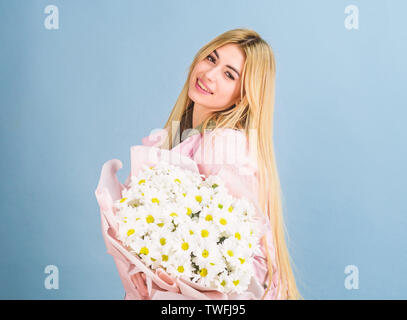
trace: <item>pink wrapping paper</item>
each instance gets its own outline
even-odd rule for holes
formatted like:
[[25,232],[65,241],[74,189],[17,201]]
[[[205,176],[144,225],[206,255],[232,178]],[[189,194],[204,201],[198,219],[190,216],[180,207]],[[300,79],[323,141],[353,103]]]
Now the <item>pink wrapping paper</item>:
[[281,294],[277,294],[277,284],[279,280],[276,265],[275,249],[272,238],[269,219],[261,211],[258,205],[257,194],[258,187],[256,161],[249,157],[247,138],[244,133],[234,129],[217,129],[211,133],[194,134],[170,150],[166,150],[158,148],[168,131],[163,129],[142,139],[143,145],[131,146],[131,171],[124,185],[119,182],[116,175],[117,171],[123,167],[121,161],[116,159],[110,160],[103,165],[100,178],[95,193],[100,209],[101,216],[102,232],[108,253],[113,256],[125,290],[125,299],[172,300],[192,299],[205,300],[254,300],[261,299],[265,290],[263,285],[267,283],[268,270],[265,249],[261,241],[261,256],[255,256],[254,261],[255,275],[252,280],[247,291],[241,294],[226,294],[208,289],[186,280],[171,277],[162,269],[152,270],[144,265],[141,261],[126,250],[116,238],[118,227],[115,221],[115,210],[112,202],[121,198],[121,191],[129,185],[131,175],[137,175],[144,164],[150,166],[164,160],[170,163],[205,175],[218,175],[224,180],[229,192],[236,197],[245,197],[252,201],[256,208],[257,216],[263,227],[261,233],[266,236],[267,244],[273,267],[272,287],[264,299],[281,299]]

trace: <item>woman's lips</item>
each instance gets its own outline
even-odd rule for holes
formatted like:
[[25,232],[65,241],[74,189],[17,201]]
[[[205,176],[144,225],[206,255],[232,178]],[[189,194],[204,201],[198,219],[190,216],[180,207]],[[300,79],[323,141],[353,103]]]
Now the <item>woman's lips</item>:
[[211,95],[213,93],[210,93],[202,89],[201,88],[198,84],[198,77],[195,84],[195,86],[199,92],[200,92],[207,95]]

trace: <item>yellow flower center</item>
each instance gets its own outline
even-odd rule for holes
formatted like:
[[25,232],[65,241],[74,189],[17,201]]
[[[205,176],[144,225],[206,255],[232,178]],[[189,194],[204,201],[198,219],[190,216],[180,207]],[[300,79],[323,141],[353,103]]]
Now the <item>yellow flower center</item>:
[[188,206],[187,211],[187,215],[189,215],[189,217],[192,213],[192,211]]
[[206,268],[204,268],[200,271],[200,275],[203,277],[207,276],[208,272]]
[[189,230],[190,235],[191,235],[195,233],[191,230]]
[[141,179],[138,183],[140,185],[144,183],[145,183],[145,179]]
[[187,250],[189,248],[189,244],[185,242],[184,242],[181,247],[182,247],[183,250]]
[[168,256],[166,255],[162,255],[162,261],[168,261]]
[[236,287],[239,283],[239,280],[235,280],[234,282],[233,280],[233,283]]
[[245,259],[244,258],[239,258],[239,259],[242,265],[245,261]]
[[227,253],[228,255],[232,257],[234,254],[232,250],[228,250]]
[[153,223],[154,221],[154,217],[152,215],[148,215],[146,218],[147,223]]
[[159,227],[163,227],[164,225],[164,223],[159,223],[157,224]]
[[120,203],[122,203],[126,200],[128,199],[126,198],[122,198],[120,201]]
[[229,212],[232,212],[233,211],[233,207],[231,205],[228,209]]
[[202,256],[205,258],[207,258],[209,254],[209,253],[205,248],[202,252]]
[[224,279],[221,283],[222,286],[225,286],[226,285],[226,281]]
[[223,205],[222,204],[218,204],[218,206],[221,210],[223,207]]
[[202,200],[202,196],[199,195],[195,197],[196,201],[200,203]]
[[158,198],[154,198],[151,200],[154,204],[155,203],[159,204],[159,199]]
[[201,231],[201,235],[203,238],[208,237],[209,233],[208,231],[204,229],[204,230]]
[[160,244],[163,245],[167,244],[166,243],[166,239],[165,238],[161,238],[160,240]]
[[182,182],[180,180],[176,178],[175,180],[174,178],[174,181],[180,184]]
[[226,225],[227,224],[227,220],[223,218],[222,219],[221,217],[220,222],[222,225]]
[[184,271],[184,267],[182,266],[178,266],[177,270],[179,273],[183,273]]
[[129,236],[135,233],[135,230],[133,229],[129,229],[127,233],[128,237]]
[[173,212],[169,215],[173,217],[178,216],[177,213]]
[[212,215],[208,214],[205,218],[206,221],[212,221],[213,219]]
[[140,250],[140,254],[145,254],[146,256],[149,252],[148,248],[146,247],[142,247]]
[[235,235],[235,237],[239,240],[241,240],[241,236],[240,233],[236,232]]

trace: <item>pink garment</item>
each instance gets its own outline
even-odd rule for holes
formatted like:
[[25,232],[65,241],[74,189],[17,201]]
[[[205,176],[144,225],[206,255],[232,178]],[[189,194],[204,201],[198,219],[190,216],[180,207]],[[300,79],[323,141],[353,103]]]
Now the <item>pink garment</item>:
[[242,294],[225,294],[218,291],[209,290],[192,282],[181,279],[171,277],[162,269],[152,270],[145,266],[139,259],[128,252],[121,244],[116,237],[118,227],[114,220],[115,210],[112,202],[121,198],[121,191],[129,185],[131,175],[137,175],[144,164],[150,166],[162,160],[205,175],[217,175],[222,178],[231,194],[236,197],[246,197],[255,204],[257,213],[263,227],[262,234],[266,235],[267,244],[273,267],[272,287],[264,299],[281,299],[282,295],[276,291],[279,279],[276,264],[275,248],[271,232],[269,219],[263,214],[258,205],[257,194],[258,187],[257,176],[257,165],[255,160],[249,156],[248,142],[244,133],[233,129],[216,129],[209,133],[196,134],[191,136],[170,150],[166,150],[158,148],[166,134],[166,130],[162,129],[142,139],[143,145],[131,146],[131,171],[124,185],[119,182],[116,175],[117,171],[122,167],[121,161],[116,159],[110,160],[103,165],[99,182],[95,194],[100,207],[102,227],[102,232],[108,253],[113,256],[126,293],[125,299],[146,299],[171,300],[194,299],[205,300],[209,299],[256,300],[261,299],[265,290],[263,285],[268,283],[268,270],[265,249],[261,241],[261,255],[257,255],[254,260],[255,274],[246,292]]

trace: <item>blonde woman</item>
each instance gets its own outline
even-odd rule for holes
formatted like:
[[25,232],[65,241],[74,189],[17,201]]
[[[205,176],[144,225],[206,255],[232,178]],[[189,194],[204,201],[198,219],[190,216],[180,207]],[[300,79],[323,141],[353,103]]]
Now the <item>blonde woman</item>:
[[[255,31],[247,29],[234,29],[219,35],[199,50],[190,67],[187,80],[165,125],[167,135],[160,147],[167,149],[173,148],[204,132],[225,128],[244,133],[249,147],[256,160],[256,169],[257,187],[256,192],[261,208],[269,220],[271,240],[263,239],[266,255],[267,280],[264,285],[266,289],[262,298],[302,299],[297,288],[285,239],[285,229],[283,218],[281,192],[275,157],[273,141],[273,121],[275,86],[275,61],[272,49]],[[212,150],[206,149],[207,153],[217,154]],[[242,144],[236,148],[246,150]],[[199,144],[195,138],[193,145]],[[222,146],[220,150],[228,147]],[[239,157],[244,155],[237,153]]]
[[[194,160],[202,175],[220,175],[233,196],[247,196],[256,206],[256,210],[263,222],[262,227],[261,255],[257,254],[253,261],[256,278],[246,296],[250,299],[302,299],[297,289],[285,238],[280,185],[275,158],[272,136],[273,122],[275,74],[275,63],[272,49],[255,31],[246,29],[234,29],[219,35],[198,51],[190,67],[187,80],[163,129],[142,139],[144,145],[170,150],[172,154],[187,156]],[[108,221],[102,216],[103,233],[109,253],[113,255],[126,292],[125,299],[152,299],[160,297],[187,298],[181,295],[162,292],[151,280],[154,275],[146,276],[145,272],[134,272],[134,266],[117,251],[118,247],[111,246],[116,242],[110,237]],[[104,166],[96,195],[102,209],[108,207],[110,197],[103,197],[103,186],[116,188],[116,199],[122,187],[118,182],[115,173],[121,165],[117,160],[111,160]],[[129,175],[125,185],[131,180]]]

